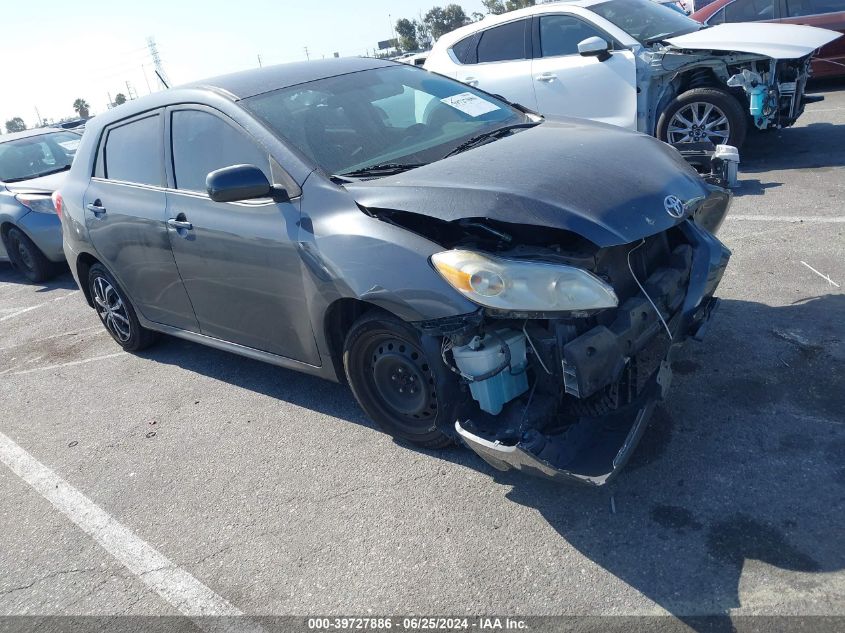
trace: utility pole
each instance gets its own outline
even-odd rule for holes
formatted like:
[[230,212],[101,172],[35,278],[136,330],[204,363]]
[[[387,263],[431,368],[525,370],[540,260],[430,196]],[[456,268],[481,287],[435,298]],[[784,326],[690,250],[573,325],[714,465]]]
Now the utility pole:
[[137,92],[127,79],[125,83],[127,88],[127,97],[129,100],[133,100],[137,98]]
[[147,44],[153,61],[157,76],[165,89],[169,88],[170,81],[163,67],[154,38],[151,36],[147,38]]
[[258,63],[260,68],[262,67],[262,63],[261,56],[260,54],[257,55]]
[[308,46],[304,46],[304,51],[306,55],[307,60],[311,61],[310,60],[310,55]]
[[38,123],[38,124],[40,128],[43,124],[43,122],[41,118],[40,113],[38,110],[37,106],[34,106],[35,111],[36,111]]
[[114,101],[111,96],[110,92],[107,92],[108,98],[108,109],[110,109],[114,107]]

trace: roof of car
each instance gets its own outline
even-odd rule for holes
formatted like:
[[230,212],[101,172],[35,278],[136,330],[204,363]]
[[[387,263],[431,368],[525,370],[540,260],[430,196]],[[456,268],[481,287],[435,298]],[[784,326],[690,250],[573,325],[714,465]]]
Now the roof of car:
[[180,88],[189,88],[212,89],[224,92],[236,99],[243,99],[267,92],[334,76],[394,65],[391,61],[377,59],[353,57],[349,58],[334,58],[269,66],[215,77],[180,86]]
[[68,132],[69,130],[58,128],[47,127],[43,128],[38,128],[26,130],[24,131],[0,135],[0,143],[41,135],[49,133],[60,132]]
[[538,14],[553,13],[560,7],[577,7],[586,9],[606,0],[560,0],[556,2],[548,2],[534,5],[521,9],[500,14],[490,14],[480,21],[471,23],[445,34],[436,42],[435,47],[449,46],[466,36],[495,25]]

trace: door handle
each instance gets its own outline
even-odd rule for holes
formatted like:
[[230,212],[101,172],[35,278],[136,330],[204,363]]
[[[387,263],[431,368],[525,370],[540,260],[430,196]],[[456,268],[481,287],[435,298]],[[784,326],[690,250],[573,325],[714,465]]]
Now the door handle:
[[479,82],[475,77],[464,77],[463,82],[471,86],[477,86]]
[[90,211],[93,212],[96,217],[100,217],[108,211],[106,209],[98,198],[94,203],[89,203],[86,208]]
[[167,220],[167,224],[168,226],[178,230],[184,230],[189,231],[193,229],[192,223],[187,221],[172,218]]
[[542,82],[549,82],[553,81],[557,79],[557,75],[553,73],[542,73],[536,77],[536,80]]

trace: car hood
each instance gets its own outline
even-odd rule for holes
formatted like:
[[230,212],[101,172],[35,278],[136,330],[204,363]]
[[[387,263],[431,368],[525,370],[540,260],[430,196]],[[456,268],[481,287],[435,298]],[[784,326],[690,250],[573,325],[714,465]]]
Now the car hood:
[[668,214],[664,202],[667,196],[674,195],[692,206],[709,195],[711,190],[676,150],[652,137],[613,126],[577,119],[548,119],[542,124],[440,161],[394,176],[344,185],[359,204],[374,211],[385,209],[410,212],[448,221],[470,218],[487,218],[503,222],[556,228],[574,232],[601,247],[625,244],[663,231],[682,221]]
[[8,191],[15,193],[51,193],[59,188],[67,177],[68,171],[66,171],[18,182],[2,183]]
[[688,34],[670,38],[666,40],[673,47],[681,49],[727,51],[757,54],[777,59],[791,59],[803,57],[841,36],[839,32],[803,25],[756,23],[731,23],[712,26]]

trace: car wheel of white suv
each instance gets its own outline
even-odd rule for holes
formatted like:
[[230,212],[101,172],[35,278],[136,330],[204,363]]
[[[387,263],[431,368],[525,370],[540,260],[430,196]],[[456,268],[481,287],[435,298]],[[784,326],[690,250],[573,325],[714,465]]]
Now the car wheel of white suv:
[[740,147],[744,142],[747,131],[747,116],[739,101],[731,94],[717,88],[697,88],[683,93],[671,101],[659,118],[657,128],[657,137],[671,144],[690,142],[711,142],[715,145],[724,144]]

